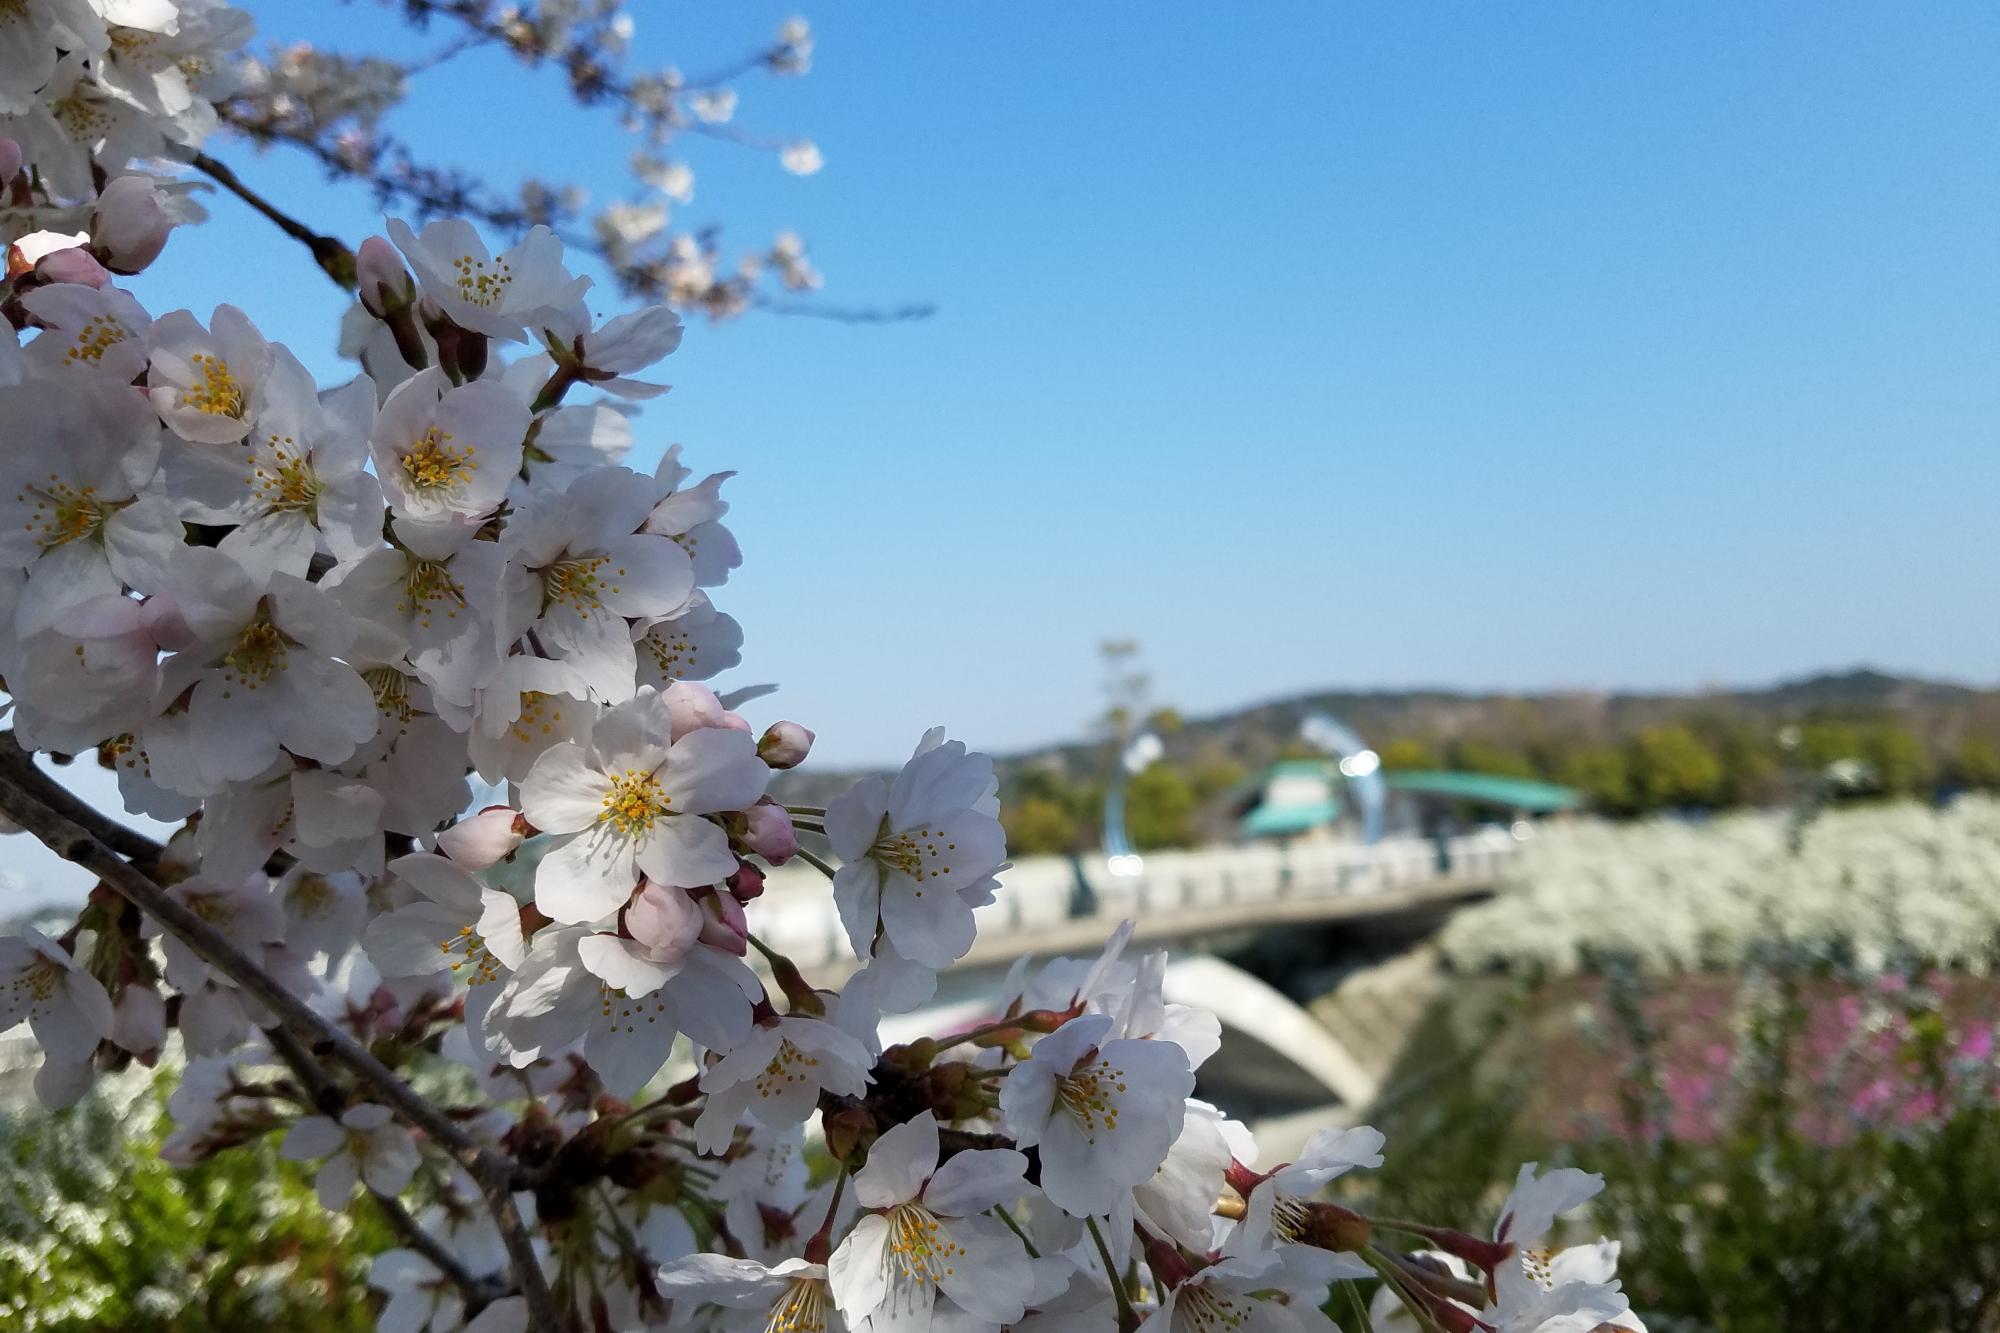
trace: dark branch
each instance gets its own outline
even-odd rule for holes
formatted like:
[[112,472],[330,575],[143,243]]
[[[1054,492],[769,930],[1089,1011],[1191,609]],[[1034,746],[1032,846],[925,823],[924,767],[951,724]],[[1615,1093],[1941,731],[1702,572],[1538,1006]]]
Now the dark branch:
[[[381,1098],[453,1155],[477,1181],[506,1246],[514,1276],[529,1306],[532,1328],[557,1328],[553,1298],[513,1198],[514,1164],[510,1158],[478,1143],[360,1044],[269,975],[218,930],[93,834],[83,821],[67,816],[33,793],[47,786],[46,777],[31,785],[13,764],[0,771],[0,811],[60,856],[96,874],[103,883],[145,913],[244,991],[272,1009],[281,1025],[314,1057],[343,1065]],[[17,756],[20,747],[8,737]]]
[[318,233],[279,209],[245,184],[230,167],[204,153],[197,152],[191,159],[192,164],[306,247],[318,265],[336,285],[351,292],[358,284],[355,255],[336,238]]

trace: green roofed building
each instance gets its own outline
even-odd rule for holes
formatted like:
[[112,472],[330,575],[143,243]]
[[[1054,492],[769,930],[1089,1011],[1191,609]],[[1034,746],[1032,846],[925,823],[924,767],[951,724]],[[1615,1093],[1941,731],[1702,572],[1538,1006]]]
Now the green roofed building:
[[[1507,822],[1562,814],[1583,808],[1585,798],[1576,790],[1555,784],[1498,775],[1450,771],[1388,771],[1381,774],[1388,794],[1388,831],[1429,834],[1486,822]],[[1246,840],[1283,839],[1323,839],[1359,836],[1340,763],[1329,758],[1284,760],[1239,787],[1229,800],[1238,836]]]

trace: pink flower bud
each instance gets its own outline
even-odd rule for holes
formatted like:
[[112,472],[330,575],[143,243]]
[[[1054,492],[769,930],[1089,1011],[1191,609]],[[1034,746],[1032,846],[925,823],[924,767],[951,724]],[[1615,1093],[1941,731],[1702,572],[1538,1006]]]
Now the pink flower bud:
[[738,956],[744,956],[748,950],[748,934],[747,919],[740,903],[731,895],[710,892],[703,899],[702,925],[698,936],[702,942]]
[[437,837],[438,849],[460,866],[469,870],[485,869],[511,857],[525,839],[525,822],[510,806],[493,805],[441,832]]
[[758,745],[758,755],[773,769],[790,769],[804,761],[815,739],[815,733],[796,722],[780,721],[767,728]]
[[738,869],[727,881],[729,892],[741,903],[747,903],[761,896],[765,888],[765,875],[756,867],[739,860]]
[[128,174],[111,180],[98,197],[91,228],[93,248],[111,270],[121,274],[136,274],[150,265],[161,253],[176,222],[168,210],[166,196],[149,177]]
[[662,691],[661,697],[668,710],[671,740],[677,740],[695,730],[723,727],[729,715],[714,692],[704,685],[677,680]]
[[121,988],[115,1001],[110,1036],[114,1043],[150,1064],[151,1058],[157,1056],[166,1039],[165,1008],[161,995],[152,986],[134,983]]
[[799,851],[796,832],[789,815],[784,809],[766,798],[745,812],[746,828],[741,840],[745,847],[774,865],[782,865]]
[[111,282],[111,275],[85,248],[78,246],[53,251],[38,261],[34,267],[34,274],[43,281],[52,284],[70,283],[100,288]]
[[395,247],[384,237],[378,235],[365,238],[356,252],[359,299],[368,312],[378,318],[387,318],[390,313],[408,307],[414,296],[414,282]]
[[0,187],[10,183],[20,174],[24,165],[24,154],[18,142],[10,138],[0,138]]
[[683,956],[702,933],[706,916],[683,889],[649,880],[643,881],[639,892],[632,900],[625,913],[625,929],[632,939],[646,946],[660,961]]
[[7,251],[6,276],[12,278],[31,271],[46,257],[58,251],[87,245],[89,238],[86,233],[67,234],[50,231],[38,231],[24,235],[9,245]]

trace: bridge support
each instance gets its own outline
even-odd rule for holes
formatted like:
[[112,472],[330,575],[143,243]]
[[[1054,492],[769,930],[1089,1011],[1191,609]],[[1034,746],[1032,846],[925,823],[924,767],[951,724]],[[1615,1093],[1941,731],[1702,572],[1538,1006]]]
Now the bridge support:
[[1331,1032],[1286,996],[1245,971],[1216,957],[1190,956],[1170,963],[1164,977],[1164,993],[1171,1002],[1204,1008],[1216,1014],[1227,1034],[1232,1029],[1253,1039],[1288,1060],[1326,1087],[1343,1105],[1358,1112],[1370,1104],[1379,1090],[1378,1083]]

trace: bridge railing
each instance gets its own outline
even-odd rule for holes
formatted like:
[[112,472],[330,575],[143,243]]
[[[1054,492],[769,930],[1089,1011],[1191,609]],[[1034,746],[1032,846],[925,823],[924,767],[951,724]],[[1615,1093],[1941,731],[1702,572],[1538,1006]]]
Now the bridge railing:
[[[1003,874],[997,901],[978,910],[981,957],[1040,951],[1039,941],[1087,935],[1092,925],[1106,934],[1122,919],[1136,919],[1145,934],[1160,934],[1173,916],[1211,921],[1233,907],[1254,908],[1294,900],[1302,904],[1333,899],[1391,895],[1492,884],[1518,854],[1519,844],[1505,832],[1486,830],[1443,840],[1398,837],[1367,846],[1335,843],[1263,844],[1147,854],[1137,873],[1117,874],[1102,856],[1024,858]],[[825,882],[797,874],[773,875],[771,888],[758,913],[760,932],[769,944],[809,970],[843,967],[853,958]]]

